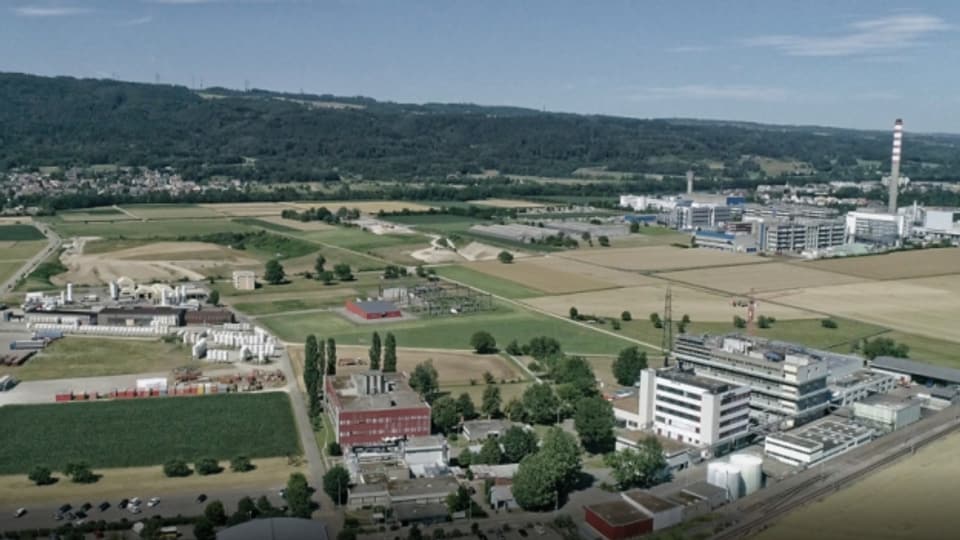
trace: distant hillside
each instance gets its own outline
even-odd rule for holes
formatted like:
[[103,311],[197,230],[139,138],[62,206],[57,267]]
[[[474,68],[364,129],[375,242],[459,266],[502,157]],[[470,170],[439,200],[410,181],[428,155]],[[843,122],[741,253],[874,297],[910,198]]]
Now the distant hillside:
[[[564,177],[580,169],[630,173],[681,174],[692,165],[702,175],[757,181],[782,174],[829,178],[874,178],[889,165],[890,133],[681,119],[651,120],[541,112],[529,109],[461,104],[398,104],[361,97],[278,93],[261,90],[242,92],[215,87],[196,92],[183,87],[61,77],[53,78],[0,73],[0,171],[17,168],[103,164],[173,166],[190,178],[230,175],[252,180],[277,181],[333,180],[342,175],[389,179],[435,178],[493,170],[506,174]],[[960,137],[907,134],[904,173],[915,179],[960,179]]]

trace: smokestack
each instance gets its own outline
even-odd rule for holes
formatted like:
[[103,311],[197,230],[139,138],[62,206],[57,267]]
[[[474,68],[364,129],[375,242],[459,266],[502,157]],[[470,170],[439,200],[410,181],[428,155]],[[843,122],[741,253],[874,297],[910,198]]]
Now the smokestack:
[[687,189],[686,194],[692,194],[693,190],[694,172],[691,170],[686,171]]
[[895,122],[891,162],[891,172],[888,184],[888,212],[892,214],[897,214],[897,201],[899,185],[899,179],[903,124],[902,119],[898,118]]

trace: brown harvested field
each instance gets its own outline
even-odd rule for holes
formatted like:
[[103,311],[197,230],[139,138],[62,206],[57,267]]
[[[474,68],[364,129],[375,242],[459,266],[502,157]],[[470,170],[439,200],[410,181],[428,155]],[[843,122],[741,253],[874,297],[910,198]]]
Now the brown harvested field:
[[212,218],[220,217],[220,214],[213,210],[202,206],[196,205],[161,204],[155,205],[145,204],[143,205],[132,205],[120,207],[123,211],[142,219],[153,220],[183,219]]
[[915,251],[898,252],[883,255],[830,259],[799,263],[797,265],[873,279],[898,279],[933,276],[947,274],[960,274],[960,248],[940,248]]
[[[619,318],[623,311],[630,311],[635,318],[645,318],[649,313],[656,312],[660,313],[663,309],[666,285],[649,285],[643,286],[535,298],[522,300],[526,304],[539,308],[554,314],[564,316],[568,315],[570,307],[576,307],[580,313]],[[676,318],[681,314],[689,314],[694,321],[709,322],[730,322],[735,315],[745,316],[745,309],[741,307],[734,307],[730,297],[680,286],[672,286],[672,309]],[[813,317],[811,313],[787,307],[761,303],[759,314],[775,317],[781,319],[802,319]]]
[[775,302],[863,321],[914,334],[960,342],[960,334],[957,323],[960,318],[960,275],[941,277],[872,282],[832,286],[805,290],[790,294],[776,294]]
[[541,203],[534,202],[516,199],[506,199],[490,198],[492,199],[472,200],[467,202],[474,205],[495,207],[502,208],[542,208],[546,206]]
[[487,261],[467,263],[465,267],[496,277],[509,280],[548,293],[558,294],[608,288],[614,287],[616,284],[591,278],[577,273],[573,273],[558,269],[563,267],[562,260],[557,260],[553,266],[548,266],[527,264],[526,259],[520,259],[511,264],[504,264],[497,261]]
[[253,203],[225,203],[203,204],[201,206],[212,210],[222,215],[229,217],[256,217],[279,216],[284,209],[292,209],[292,205],[283,203],[255,202]]
[[960,462],[956,458],[960,448],[960,434],[952,434],[887,467],[882,469],[835,493],[792,512],[755,537],[756,540],[804,540],[813,539],[846,540],[872,539],[883,540],[905,540],[950,538],[960,527],[960,513],[955,510],[956,485],[960,485]]
[[566,272],[619,286],[634,286],[661,283],[656,279],[642,274],[614,269],[587,263],[567,258],[561,258],[551,255],[539,257],[530,257],[514,263],[532,266],[551,271],[561,268]]
[[[482,390],[484,372],[490,372],[496,380],[525,380],[525,375],[517,365],[497,355],[479,355],[466,351],[406,348],[397,347],[397,370],[409,375],[419,363],[431,360],[438,373],[438,378],[440,386],[465,386],[470,384],[470,380],[476,380]],[[360,373],[369,369],[367,347],[338,345],[337,352],[340,359],[357,359],[365,363],[351,366],[341,365],[336,369],[338,374]],[[291,358],[298,366],[298,371],[302,370],[303,346],[290,346]]]
[[741,265],[769,263],[768,259],[747,255],[725,253],[712,250],[663,246],[652,246],[650,247],[624,248],[603,248],[575,250],[557,254],[557,256],[611,268],[649,272],[656,272],[729,265]]
[[296,202],[284,203],[302,210],[317,207],[325,207],[334,212],[341,207],[345,207],[349,209],[358,208],[362,213],[375,214],[381,211],[388,212],[393,212],[400,211],[406,208],[412,211],[423,211],[428,210],[432,207],[417,203],[398,201],[317,201],[315,202]]
[[156,242],[139,246],[98,254],[106,258],[129,260],[192,260],[203,259],[226,260],[249,259],[234,250],[216,244],[199,242]]
[[771,263],[769,264],[701,269],[657,274],[662,278],[732,293],[745,294],[754,288],[757,292],[790,289],[799,289],[862,282],[867,280],[847,275],[823,271],[787,263]]
[[311,221],[305,222],[293,219],[286,219],[278,215],[274,216],[267,216],[258,218],[262,221],[279,225],[303,231],[324,231],[333,229],[334,226],[321,221]]

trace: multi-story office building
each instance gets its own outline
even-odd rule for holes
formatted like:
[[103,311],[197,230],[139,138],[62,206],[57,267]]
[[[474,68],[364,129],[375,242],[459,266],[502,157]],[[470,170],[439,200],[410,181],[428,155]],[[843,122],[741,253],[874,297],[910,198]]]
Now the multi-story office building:
[[748,435],[750,408],[750,388],[697,376],[693,373],[674,368],[660,370],[644,369],[641,375],[639,398],[639,416],[641,426],[663,436],[694,446],[714,449]]
[[756,222],[758,237],[758,242],[762,251],[773,253],[780,253],[801,252],[807,250],[819,250],[842,245],[845,240],[845,224],[839,220],[818,220],[804,219],[792,221],[776,221],[764,220]]
[[692,370],[696,375],[735,385],[749,387],[751,415],[763,425],[778,424],[782,427],[791,427],[822,416],[828,407],[830,394],[827,384],[829,364],[819,351],[812,351],[796,345],[737,335],[726,336],[680,335],[676,340],[673,352],[681,367]]
[[369,445],[379,445],[397,440],[429,436],[431,427],[431,409],[400,375],[372,371],[351,375],[325,377],[325,400],[334,428],[337,442],[346,448]]

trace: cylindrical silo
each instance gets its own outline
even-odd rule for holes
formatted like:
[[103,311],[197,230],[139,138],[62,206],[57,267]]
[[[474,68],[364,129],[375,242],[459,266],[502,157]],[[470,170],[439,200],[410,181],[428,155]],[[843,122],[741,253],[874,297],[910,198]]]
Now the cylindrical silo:
[[761,457],[750,454],[735,454],[730,457],[730,463],[739,468],[741,480],[741,494],[744,496],[749,495],[762,488],[762,465],[763,461]]
[[736,500],[740,495],[740,472],[738,466],[723,462],[713,462],[708,465],[707,480],[709,484],[725,489],[729,500]]

